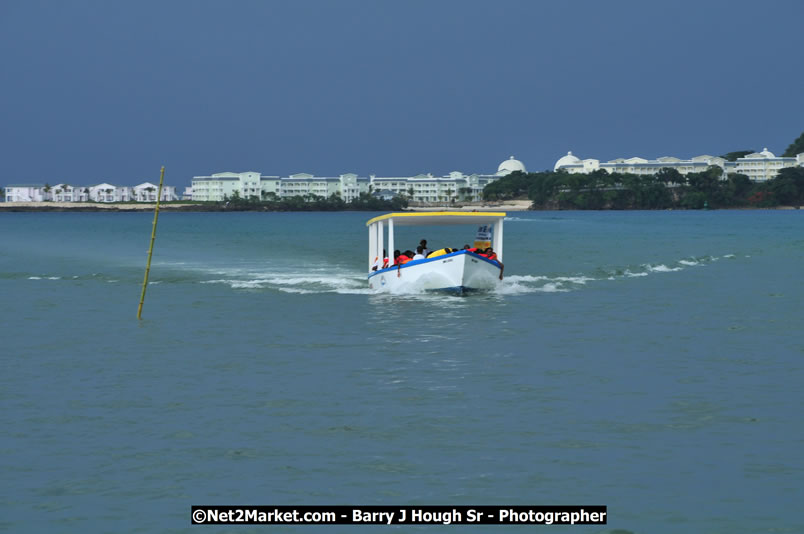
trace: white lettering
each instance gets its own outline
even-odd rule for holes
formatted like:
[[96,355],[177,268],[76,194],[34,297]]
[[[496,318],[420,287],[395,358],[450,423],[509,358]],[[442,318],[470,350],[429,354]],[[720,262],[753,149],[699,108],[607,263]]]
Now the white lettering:
[[395,512],[364,512],[358,509],[354,509],[352,518],[353,522],[361,522],[372,523],[383,522],[389,525],[392,524]]
[[470,522],[476,522],[481,520],[484,514],[485,513],[472,509],[471,509],[467,511],[467,520]]

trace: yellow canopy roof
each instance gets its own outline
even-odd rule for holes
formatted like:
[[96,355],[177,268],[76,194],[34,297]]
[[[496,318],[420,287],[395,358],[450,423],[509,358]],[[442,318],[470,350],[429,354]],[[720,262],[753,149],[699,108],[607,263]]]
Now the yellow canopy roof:
[[506,212],[467,212],[445,211],[443,212],[404,212],[390,213],[370,219],[366,224],[367,227],[376,222],[390,219],[394,219],[394,225],[399,226],[426,226],[472,224],[492,224],[506,216]]

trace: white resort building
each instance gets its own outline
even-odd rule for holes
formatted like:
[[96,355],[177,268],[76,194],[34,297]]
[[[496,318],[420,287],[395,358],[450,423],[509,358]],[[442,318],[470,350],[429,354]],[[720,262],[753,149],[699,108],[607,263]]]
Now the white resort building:
[[342,174],[332,177],[319,177],[305,173],[292,174],[286,177],[266,176],[254,171],[238,173],[226,172],[194,177],[192,181],[192,199],[203,201],[222,201],[235,195],[244,198],[257,198],[263,200],[287,198],[298,196],[312,198],[311,195],[326,198],[334,194],[349,202],[366,193],[388,199],[402,195],[415,202],[442,202],[454,200],[480,200],[484,186],[514,171],[526,172],[525,166],[512,156],[500,164],[495,174],[467,174],[457,171],[439,177],[428,173],[411,176],[384,177],[373,175],[361,177],[353,173]]
[[[64,202],[102,202],[106,203],[135,201],[140,202],[155,202],[158,186],[148,182],[133,186],[118,186],[108,183],[104,183],[88,186],[74,186],[62,183],[51,186],[47,184],[37,184],[9,185],[5,187],[5,202],[43,202],[47,201]],[[174,186],[163,186],[161,200],[166,201],[179,200]]]
[[688,173],[705,171],[709,166],[718,166],[724,170],[724,175],[739,173],[747,175],[752,181],[767,181],[776,176],[780,170],[787,167],[804,166],[804,152],[794,157],[777,157],[765,147],[762,152],[751,153],[740,158],[733,162],[720,157],[705,155],[697,156],[687,160],[667,156],[652,160],[636,157],[626,159],[620,158],[606,162],[601,162],[596,159],[580,159],[569,152],[555,163],[553,171],[563,171],[571,174],[580,173],[587,174],[600,169],[610,172],[627,173],[639,175],[653,175],[663,168],[673,168],[683,175]]

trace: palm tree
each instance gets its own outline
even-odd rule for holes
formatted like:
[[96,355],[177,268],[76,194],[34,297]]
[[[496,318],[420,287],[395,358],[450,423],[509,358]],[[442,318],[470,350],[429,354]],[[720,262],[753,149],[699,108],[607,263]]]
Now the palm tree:
[[153,193],[156,189],[152,186],[149,186],[145,188],[145,189],[148,194],[146,200],[152,201],[156,199],[153,198]]
[[111,195],[114,191],[114,189],[108,188],[107,187],[104,191],[106,194],[106,200],[109,201],[109,195]]
[[450,186],[447,190],[447,196],[450,202],[453,203],[454,203],[455,199],[453,197],[453,190]]
[[43,196],[43,200],[49,200],[47,197],[49,194],[52,188],[47,182],[43,188],[44,195]]

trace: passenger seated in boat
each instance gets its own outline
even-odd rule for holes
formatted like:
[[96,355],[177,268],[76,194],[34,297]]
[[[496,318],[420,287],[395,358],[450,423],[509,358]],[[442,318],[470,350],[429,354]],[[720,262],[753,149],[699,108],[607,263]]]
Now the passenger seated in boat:
[[398,277],[401,276],[400,269],[401,271],[401,266],[408,262],[412,259],[414,255],[412,251],[408,250],[403,253],[399,255],[395,264],[398,266]]
[[412,251],[408,250],[400,254],[396,260],[396,264],[399,265],[406,263],[410,261],[414,255]]
[[498,258],[492,247],[488,247],[485,252],[485,256],[490,260],[495,261],[500,267],[500,272],[499,279],[502,280],[503,278],[504,265]]
[[382,264],[380,261],[380,256],[375,257],[375,259],[370,270],[375,271],[381,268],[384,269],[389,266],[389,259],[387,256],[387,252],[384,248],[382,258]]
[[424,259],[427,257],[424,253],[424,247],[420,245],[420,246],[417,247],[417,252],[412,258],[412,260],[417,260]]
[[427,247],[427,241],[423,238],[420,242],[420,247],[423,249],[422,254],[426,257],[429,255],[430,251]]
[[445,247],[445,248],[437,250],[430,252],[427,256],[428,259],[451,253],[457,251],[457,249],[452,249],[448,247]]
[[477,253],[478,251],[479,250],[475,247],[471,247],[467,244],[465,244],[464,249],[465,250],[469,251],[467,252]]

